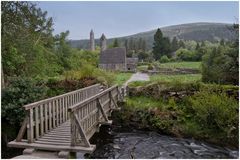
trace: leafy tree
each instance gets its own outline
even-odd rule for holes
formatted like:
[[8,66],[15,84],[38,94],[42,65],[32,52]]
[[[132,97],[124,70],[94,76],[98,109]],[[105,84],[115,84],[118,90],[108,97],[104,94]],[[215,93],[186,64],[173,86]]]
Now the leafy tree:
[[180,48],[180,50],[179,48],[176,52],[176,55],[178,60],[187,61],[193,61],[194,59],[194,53],[191,51],[187,49]]
[[[53,23],[52,18],[47,18],[47,12],[43,12],[40,8],[37,8],[35,4],[31,2],[13,2],[15,1],[9,2],[6,1],[1,3],[2,15],[2,41],[2,59],[2,63],[3,71],[6,76],[36,76],[38,73],[42,75],[47,74],[49,70],[46,68],[51,64],[48,59],[54,59],[53,49],[54,45],[54,38],[52,35],[53,27],[52,29]],[[41,64],[46,67],[44,69],[36,64]]]

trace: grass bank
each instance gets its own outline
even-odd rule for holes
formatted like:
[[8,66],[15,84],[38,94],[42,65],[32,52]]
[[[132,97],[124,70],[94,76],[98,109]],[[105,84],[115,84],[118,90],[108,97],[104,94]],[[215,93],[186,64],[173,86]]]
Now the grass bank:
[[133,73],[127,73],[118,72],[114,73],[114,79],[113,84],[122,85],[131,77]]

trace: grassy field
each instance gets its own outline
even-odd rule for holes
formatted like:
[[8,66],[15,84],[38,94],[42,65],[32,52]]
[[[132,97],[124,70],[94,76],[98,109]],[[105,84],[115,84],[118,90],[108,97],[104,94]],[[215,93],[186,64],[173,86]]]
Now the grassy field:
[[148,65],[140,65],[142,66],[137,66],[137,70],[141,71],[142,70],[147,70],[148,69]]
[[187,68],[196,69],[200,69],[201,67],[201,62],[172,62],[168,63],[161,63],[159,66],[159,67],[164,68]]
[[114,73],[115,77],[114,84],[122,85],[123,84],[130,78],[133,73],[123,73],[117,72],[119,73]]
[[184,82],[182,83],[188,82],[192,82],[201,81],[201,74],[186,74],[182,75],[154,75],[150,76],[150,81],[153,82],[175,82],[173,81],[180,82]]

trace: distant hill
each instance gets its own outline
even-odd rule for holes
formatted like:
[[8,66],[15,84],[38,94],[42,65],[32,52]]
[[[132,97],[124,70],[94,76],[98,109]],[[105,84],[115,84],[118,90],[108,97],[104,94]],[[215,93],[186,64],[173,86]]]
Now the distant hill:
[[[203,22],[199,23],[192,23],[176,25],[159,28],[162,30],[164,36],[168,36],[171,40],[175,35],[178,39],[186,40],[203,41],[209,41],[214,42],[222,40],[220,39],[225,39],[226,41],[230,41],[234,39],[235,35],[231,32],[230,28],[232,27],[232,24],[220,23],[208,23]],[[121,37],[116,37],[122,45],[124,44],[124,40],[132,38],[137,39],[141,37],[142,38],[146,40],[147,44],[147,49],[151,49],[152,47],[153,41],[153,37],[157,29],[149,31],[138,33],[137,34]],[[75,48],[89,49],[89,40],[69,40],[71,46]],[[115,38],[112,38],[107,40],[107,44],[111,44]],[[99,45],[99,39],[95,39],[96,45]]]

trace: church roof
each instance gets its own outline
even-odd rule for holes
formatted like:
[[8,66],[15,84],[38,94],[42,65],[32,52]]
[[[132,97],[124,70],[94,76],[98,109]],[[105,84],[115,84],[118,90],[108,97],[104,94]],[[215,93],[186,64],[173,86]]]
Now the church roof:
[[125,47],[117,47],[115,48],[107,49],[101,52],[100,55],[100,64],[111,64],[126,63],[126,51]]

